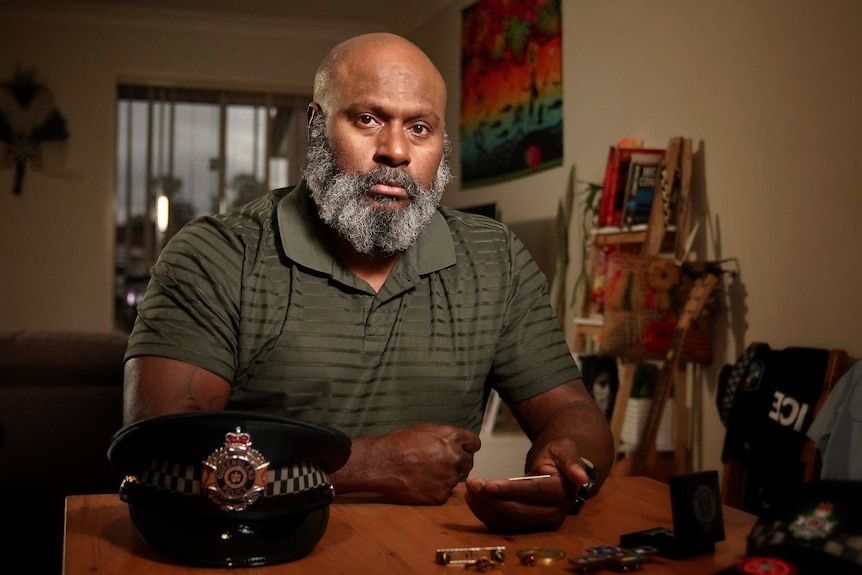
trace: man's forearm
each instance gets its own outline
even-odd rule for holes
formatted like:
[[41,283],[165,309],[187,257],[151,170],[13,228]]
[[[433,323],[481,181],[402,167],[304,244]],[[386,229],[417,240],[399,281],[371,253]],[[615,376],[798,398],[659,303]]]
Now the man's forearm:
[[392,483],[393,471],[385,457],[381,456],[380,449],[376,448],[379,439],[375,437],[359,437],[352,440],[351,454],[344,466],[329,476],[337,494],[358,493],[374,493],[385,495],[395,487]]
[[410,504],[441,504],[448,500],[461,475],[472,469],[473,454],[481,445],[479,437],[471,431],[451,426],[425,423],[397,429],[381,436],[354,438],[351,455],[346,465],[331,477],[337,493],[370,492],[382,494],[396,502]]
[[612,435],[606,418],[585,389],[580,381],[572,381],[535,397],[513,405],[513,411],[533,444],[527,456],[526,465],[527,471],[532,468],[535,456],[548,444],[556,440],[571,440],[576,446],[580,456],[585,457],[594,464],[597,475],[597,485],[601,484],[609,473],[614,460]]

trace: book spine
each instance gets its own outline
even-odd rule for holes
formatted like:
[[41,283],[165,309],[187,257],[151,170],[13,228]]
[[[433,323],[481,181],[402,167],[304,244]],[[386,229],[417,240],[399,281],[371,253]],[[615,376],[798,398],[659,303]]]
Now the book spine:
[[637,208],[633,202],[637,188],[636,184],[640,176],[642,165],[634,161],[631,161],[629,167],[622,211],[622,223],[626,226],[630,226],[631,211]]
[[632,196],[629,201],[629,219],[628,224],[630,226],[648,223],[653,199],[659,166],[656,162],[649,164],[638,164],[638,172],[636,180],[633,185],[633,189]]
[[598,227],[604,227],[608,225],[609,217],[613,210],[613,199],[614,195],[613,188],[614,185],[613,178],[616,168],[617,146],[611,146],[608,155],[599,206],[599,212],[597,220]]
[[612,183],[613,197],[612,208],[606,225],[610,227],[618,227],[622,226],[622,215],[625,192],[628,178],[628,171],[632,153],[635,150],[631,148],[619,148],[617,154],[616,168],[613,174],[613,185]]

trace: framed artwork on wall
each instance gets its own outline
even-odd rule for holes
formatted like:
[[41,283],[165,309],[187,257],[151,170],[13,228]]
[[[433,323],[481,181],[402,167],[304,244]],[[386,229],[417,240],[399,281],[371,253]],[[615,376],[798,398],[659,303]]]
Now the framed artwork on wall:
[[55,105],[53,95],[50,89],[36,80],[35,72],[17,66],[11,79],[0,83],[0,169],[14,168],[13,195],[22,195],[25,174],[28,167],[47,172],[58,173],[65,162],[66,144],[69,137],[65,118]]
[[515,2],[500,0],[480,0],[462,11],[461,61],[461,141],[462,183],[465,189],[516,178],[563,164],[562,38],[560,0],[522,0]]

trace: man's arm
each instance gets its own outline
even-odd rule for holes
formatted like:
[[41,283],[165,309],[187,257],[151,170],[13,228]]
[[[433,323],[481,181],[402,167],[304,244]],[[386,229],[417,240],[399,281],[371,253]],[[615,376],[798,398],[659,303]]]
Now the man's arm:
[[553,463],[548,458],[547,447],[552,443],[571,443],[577,454],[560,452],[558,463],[570,463],[582,468],[579,457],[585,457],[594,464],[597,476],[596,489],[604,482],[614,462],[613,437],[607,420],[580,380],[573,380],[539,395],[509,406],[533,445],[528,454],[524,469],[529,473],[549,473],[540,469]]
[[167,358],[151,356],[138,356],[127,361],[124,368],[123,419],[125,425],[150,417],[176,413],[225,409],[231,388],[229,382],[212,372],[184,362]]
[[547,478],[525,481],[512,481],[505,479],[468,478],[466,500],[476,516],[492,529],[500,531],[523,531],[552,530],[558,528],[574,504],[578,489],[589,480],[581,456],[593,462],[596,472],[596,489],[604,482],[613,463],[613,439],[606,419],[585,388],[581,380],[573,380],[529,399],[510,405],[511,410],[533,444],[526,457],[525,470],[528,475],[551,475]]
[[[382,494],[396,502],[411,504],[443,504],[461,477],[472,469],[473,455],[481,445],[478,435],[468,430],[450,426],[426,423],[395,430],[385,435],[353,438],[349,462],[330,476],[337,493],[370,492]],[[141,356],[129,360],[125,367],[124,400],[124,424],[155,416],[194,411],[218,410],[226,407],[231,389],[230,383],[214,373],[177,360],[151,356]]]

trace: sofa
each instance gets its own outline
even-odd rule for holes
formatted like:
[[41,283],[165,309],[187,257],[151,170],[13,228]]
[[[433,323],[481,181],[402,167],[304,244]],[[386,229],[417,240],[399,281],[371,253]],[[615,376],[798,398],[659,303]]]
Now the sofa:
[[[76,494],[117,492],[122,478],[107,460],[106,453],[112,436],[122,425],[123,356],[128,337],[124,332],[94,332],[54,330],[0,330],[0,494],[0,517],[12,536],[0,538],[4,569],[17,561],[28,573],[60,573],[65,496]],[[35,549],[35,554],[22,554],[22,549]]]

